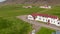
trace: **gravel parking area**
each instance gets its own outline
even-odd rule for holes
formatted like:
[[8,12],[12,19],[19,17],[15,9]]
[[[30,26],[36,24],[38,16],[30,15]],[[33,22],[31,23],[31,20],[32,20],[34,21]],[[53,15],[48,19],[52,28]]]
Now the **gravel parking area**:
[[43,23],[40,23],[36,21],[32,21],[27,19],[27,15],[22,15],[24,16],[18,16],[16,17],[20,19],[33,25],[32,28],[33,28],[37,31],[36,32],[41,28],[39,27],[45,27],[50,28],[56,30],[60,30],[60,28],[54,25],[50,25],[52,24],[48,25]]

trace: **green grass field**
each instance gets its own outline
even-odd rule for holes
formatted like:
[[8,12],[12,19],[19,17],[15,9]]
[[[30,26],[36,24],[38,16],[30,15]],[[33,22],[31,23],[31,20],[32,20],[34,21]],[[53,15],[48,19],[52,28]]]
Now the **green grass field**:
[[43,27],[41,28],[40,29],[37,33],[38,34],[53,34],[51,33],[56,31]]
[[16,16],[25,15],[29,14],[34,13],[45,10],[46,9],[43,9],[33,6],[33,8],[25,9],[27,8],[22,8],[22,5],[7,5],[5,6],[1,6],[0,9],[0,17],[3,17],[1,18],[0,19],[0,34],[28,34],[32,29],[32,28],[31,24],[28,23],[16,18]]
[[45,12],[39,12],[42,13],[47,14],[54,15],[58,16],[60,19],[60,6],[55,6],[55,7],[50,10],[49,10]]
[[[60,6],[54,6],[53,8],[47,11],[43,12],[39,12],[37,13],[48,14],[58,16],[60,19]],[[44,28],[42,28],[36,33],[39,34],[53,34],[51,33],[56,31],[46,28],[42,27]]]
[[[48,11],[43,12],[39,12],[37,13],[47,14],[51,15],[58,16],[59,19],[60,17],[60,6],[54,6],[53,8],[48,10]],[[40,23],[45,23],[43,22],[42,22]]]
[[31,25],[26,22],[23,21],[15,18],[16,17],[10,17],[8,18],[0,18],[0,34],[28,34],[29,30],[30,32],[32,28],[31,29]]
[[[6,6],[2,6],[0,7],[0,17],[2,17],[2,19],[0,18],[0,20],[1,22],[0,22],[0,34],[28,34],[28,32],[32,30],[32,27],[31,24],[28,23],[16,18],[16,16],[20,16],[20,15],[27,15],[27,14],[37,13],[38,12],[38,13],[51,14],[51,15],[55,15],[57,16],[60,17],[60,6],[57,6],[53,8],[50,10],[47,9],[48,11],[47,12],[40,12],[40,11],[43,11],[46,10],[46,9],[41,9],[42,8],[36,7],[36,6],[33,6],[33,8],[28,8],[27,10],[26,8],[22,8],[23,5],[6,5]],[[44,30],[48,30],[49,32],[53,32],[48,29],[45,28],[43,28]],[[42,33],[43,30],[37,34]],[[44,32],[49,33],[47,31]],[[2,21],[1,20],[2,20]]]
[[45,10],[34,6],[32,7],[34,8],[25,9],[27,8],[22,8],[22,6],[20,5],[8,5],[6,6],[0,7],[0,16],[8,17],[21,15],[29,14],[38,12],[43,10]]

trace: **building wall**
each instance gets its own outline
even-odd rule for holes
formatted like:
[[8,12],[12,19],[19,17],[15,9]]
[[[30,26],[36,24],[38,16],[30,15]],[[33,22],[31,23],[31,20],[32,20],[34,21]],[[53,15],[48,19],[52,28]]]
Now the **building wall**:
[[35,20],[40,21],[46,22],[47,24],[48,21],[46,17],[38,16],[37,17]]
[[39,21],[48,22],[49,19],[50,22],[48,23],[55,24],[56,24],[58,19],[49,18],[40,16],[37,16],[37,18],[35,20]]
[[59,26],[60,26],[60,21],[57,21],[56,25]]
[[27,19],[28,18],[30,20],[34,20],[34,17],[32,15],[28,15]]
[[[53,24],[57,26],[60,26],[60,21],[57,20],[59,19],[49,18],[40,16],[36,16],[35,20],[34,17],[32,15],[28,15],[28,19],[31,20],[41,21],[47,23]],[[58,23],[59,21],[59,25]],[[49,21],[49,22],[48,23],[48,21]]]
[[50,6],[40,6],[40,8],[44,8],[49,9],[52,7]]

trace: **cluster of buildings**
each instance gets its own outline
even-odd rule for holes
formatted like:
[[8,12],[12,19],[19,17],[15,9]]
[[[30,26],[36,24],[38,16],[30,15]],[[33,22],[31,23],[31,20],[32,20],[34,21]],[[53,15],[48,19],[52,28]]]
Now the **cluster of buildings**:
[[40,8],[51,9],[51,6],[46,6],[48,5],[44,6],[40,6]]
[[34,14],[29,15],[26,17],[30,20],[42,21],[42,22],[50,24],[53,24],[57,26],[60,26],[60,21],[58,17],[53,15],[43,14],[38,14],[34,13]]
[[[51,6],[46,5],[44,6],[39,6],[39,8],[51,9]],[[23,8],[32,8],[32,6],[23,6]]]

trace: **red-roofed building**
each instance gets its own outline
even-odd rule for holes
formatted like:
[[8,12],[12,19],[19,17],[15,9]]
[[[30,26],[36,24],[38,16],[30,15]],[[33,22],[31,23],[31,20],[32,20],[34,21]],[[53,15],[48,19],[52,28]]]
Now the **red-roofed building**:
[[51,15],[47,14],[39,14],[33,13],[35,14],[28,15],[28,19],[31,20],[33,20],[45,22],[49,24],[54,24],[58,26],[60,26],[60,22],[58,17],[56,16]]

